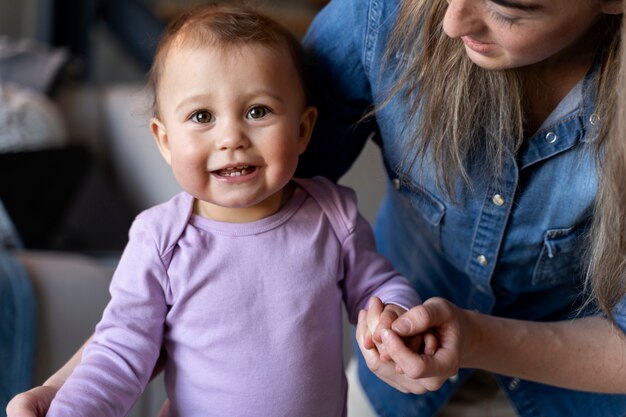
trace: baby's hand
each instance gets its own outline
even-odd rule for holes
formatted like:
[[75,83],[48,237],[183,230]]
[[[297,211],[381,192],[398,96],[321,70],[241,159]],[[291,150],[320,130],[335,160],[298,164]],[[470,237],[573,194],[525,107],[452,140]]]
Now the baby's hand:
[[[384,305],[378,297],[372,297],[368,304],[368,309],[360,312],[359,317],[359,324],[362,324],[361,341],[365,349],[372,350],[371,353],[376,355],[376,360],[380,360],[381,349],[383,346],[379,333],[384,329],[391,329],[391,324],[402,314],[406,312],[406,310],[398,306],[392,304]],[[389,361],[389,355],[382,355],[385,361]]]
[[38,386],[17,395],[7,404],[6,412],[8,417],[44,417],[46,414],[49,407],[59,388],[54,386]]
[[390,357],[385,352],[381,337],[381,333],[386,330],[391,331],[391,325],[399,316],[406,312],[404,308],[391,304],[384,305],[378,297],[372,297],[369,302],[367,313],[367,326],[368,330],[371,335],[371,343],[368,345],[377,349],[381,360],[385,362],[390,362]]

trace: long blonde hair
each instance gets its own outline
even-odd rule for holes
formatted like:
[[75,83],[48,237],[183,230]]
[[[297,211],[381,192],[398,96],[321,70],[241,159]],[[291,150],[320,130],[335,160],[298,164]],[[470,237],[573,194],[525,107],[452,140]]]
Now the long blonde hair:
[[[400,172],[410,172],[415,163],[430,158],[438,170],[438,184],[454,198],[454,184],[459,177],[472,186],[466,164],[473,156],[482,155],[489,169],[499,178],[502,174],[503,162],[509,153],[514,155],[525,140],[524,85],[516,70],[497,71],[485,70],[472,63],[459,40],[450,38],[443,32],[442,23],[447,7],[447,0],[406,0],[401,3],[397,20],[391,35],[386,59],[393,62],[393,57],[404,57],[397,62],[398,80],[387,99],[379,108],[383,107],[395,97],[399,97],[411,105],[409,114],[415,119],[407,124],[417,126],[411,135]],[[589,256],[588,281],[592,290],[592,298],[608,315],[625,293],[626,245],[626,109],[626,70],[623,56],[619,87],[620,113],[615,117],[617,61],[619,57],[621,16],[605,16],[598,26],[602,34],[597,44],[606,45],[601,66],[597,76],[596,111],[608,122],[617,118],[617,123],[602,123],[598,133],[597,150],[601,163],[599,190],[592,232],[592,249]]]
[[[621,42],[620,53],[616,54],[619,65],[613,65],[618,68],[615,85],[611,90],[616,91],[614,111],[607,135],[604,138],[601,151],[600,180],[592,229],[592,242],[589,259],[588,284],[591,288],[592,300],[613,320],[613,310],[622,298],[626,296],[626,42]],[[625,35],[626,27],[622,27],[622,39]],[[626,0],[623,6],[626,10]]]
[[399,76],[397,83],[389,96],[389,100],[399,94],[411,105],[410,113],[415,119],[406,125],[418,126],[412,135],[401,171],[409,171],[415,163],[430,154],[435,167],[439,167],[438,183],[453,197],[455,180],[461,176],[467,185],[471,183],[465,164],[466,158],[480,148],[492,172],[499,172],[507,152],[516,152],[523,140],[524,116],[520,103],[522,99],[522,87],[520,79],[514,71],[487,71],[477,66],[468,58],[463,46],[458,39],[451,39],[442,31],[442,21],[447,8],[446,0],[402,1],[395,27],[391,35],[387,58],[402,56],[397,68]]

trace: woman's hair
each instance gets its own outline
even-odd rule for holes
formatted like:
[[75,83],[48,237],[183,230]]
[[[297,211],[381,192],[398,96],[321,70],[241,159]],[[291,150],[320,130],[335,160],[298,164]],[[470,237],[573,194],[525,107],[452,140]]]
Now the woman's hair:
[[241,2],[237,3],[221,4],[217,2],[211,2],[190,9],[179,16],[169,23],[158,45],[153,63],[148,75],[147,85],[153,95],[152,111],[154,116],[158,116],[158,99],[157,90],[162,76],[167,55],[173,46],[184,46],[199,47],[205,45],[215,46],[224,50],[233,46],[256,44],[279,50],[286,49],[291,57],[302,84],[305,94],[308,100],[306,60],[300,43],[290,31],[275,21]]
[[507,152],[513,152],[522,144],[524,117],[520,103],[522,99],[522,88],[520,80],[514,71],[488,71],[477,66],[468,58],[461,40],[449,38],[443,31],[442,23],[448,5],[446,0],[408,0],[401,3],[397,21],[391,36],[386,63],[390,63],[394,57],[401,57],[397,62],[398,80],[388,99],[398,96],[411,104],[410,114],[413,119],[406,126],[417,126],[416,130],[407,133],[410,137],[402,166],[398,168],[401,174],[410,170],[416,162],[429,154],[438,170],[438,185],[454,196],[454,181],[461,176],[469,186],[470,182],[465,164],[466,158],[480,155],[476,153],[480,148],[492,172],[498,172]]
[[[612,319],[614,308],[626,294],[626,42],[622,42],[618,57],[619,63],[616,84],[613,88],[616,94],[615,110],[612,115],[612,120],[601,151],[600,176],[599,187],[592,230],[592,242],[589,259],[588,280],[593,298],[601,309]],[[626,27],[622,27],[622,39],[625,35]],[[626,0],[624,6],[626,10]]]
[[[524,141],[526,124],[524,84],[516,69],[499,71],[482,69],[470,60],[461,41],[447,36],[443,30],[442,23],[448,5],[446,0],[406,0],[401,2],[397,21],[391,34],[385,65],[394,64],[398,80],[386,99],[374,112],[388,104],[395,97],[410,103],[410,121],[405,125],[417,128],[412,131],[405,131],[409,138],[404,160],[398,169],[400,175],[408,176],[415,163],[429,159],[437,170],[437,185],[454,198],[454,184],[460,177],[471,187],[467,161],[484,160],[486,170],[501,179],[505,157],[517,152]],[[597,44],[606,45],[597,77],[596,112],[606,121],[617,119],[617,123],[601,123],[596,142],[600,168],[599,193],[592,231],[592,250],[589,256],[588,281],[591,285],[593,299],[611,317],[610,312],[625,293],[626,245],[626,72],[623,56],[619,84],[619,88],[615,89],[620,43],[621,16],[605,15],[598,24],[600,36]],[[615,116],[616,90],[620,92],[619,113]]]

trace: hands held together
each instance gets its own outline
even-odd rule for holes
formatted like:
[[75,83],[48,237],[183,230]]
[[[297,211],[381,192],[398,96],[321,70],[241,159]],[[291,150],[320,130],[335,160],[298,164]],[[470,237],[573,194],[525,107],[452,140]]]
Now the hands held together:
[[370,300],[368,310],[359,312],[356,336],[359,347],[370,370],[388,384],[405,393],[421,394],[439,389],[447,379],[456,375],[460,367],[462,350],[465,344],[466,326],[464,312],[460,309],[442,298],[432,298],[408,311],[394,305],[385,305],[375,297]]

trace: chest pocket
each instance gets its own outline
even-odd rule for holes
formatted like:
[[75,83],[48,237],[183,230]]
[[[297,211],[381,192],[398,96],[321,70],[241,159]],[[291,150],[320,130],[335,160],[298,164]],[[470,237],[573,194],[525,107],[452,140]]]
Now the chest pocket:
[[548,229],[545,233],[541,252],[534,269],[532,281],[534,286],[545,287],[553,286],[560,283],[578,281],[582,280],[584,257],[583,258],[585,238],[583,232],[587,229],[578,225],[570,228],[554,229]]
[[421,187],[414,184],[409,185],[402,183],[397,179],[392,179],[392,185],[396,190],[403,204],[413,212],[417,212],[419,216],[412,216],[412,221],[416,223],[423,232],[430,237],[431,243],[435,244],[438,250],[441,250],[441,225],[446,209],[444,204],[437,199],[430,193]]

